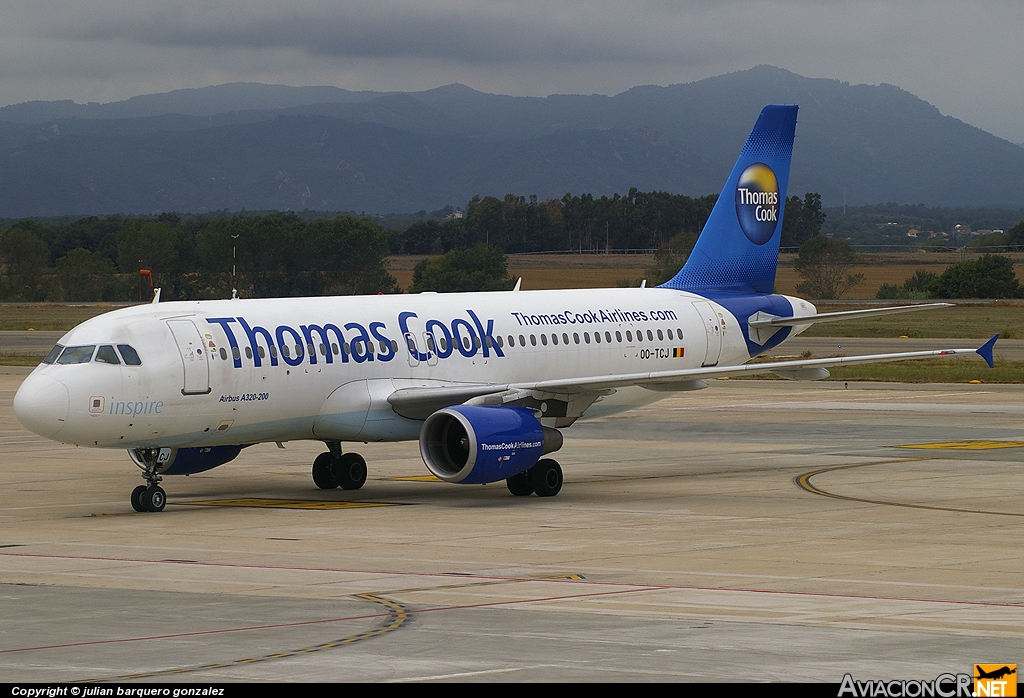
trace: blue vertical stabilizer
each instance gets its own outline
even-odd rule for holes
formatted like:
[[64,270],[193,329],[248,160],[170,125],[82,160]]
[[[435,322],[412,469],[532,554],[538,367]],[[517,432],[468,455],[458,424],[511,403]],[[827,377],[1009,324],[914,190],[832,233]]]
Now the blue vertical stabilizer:
[[682,269],[661,287],[703,293],[710,292],[773,293],[798,106],[794,105],[769,105],[763,109],[691,254]]

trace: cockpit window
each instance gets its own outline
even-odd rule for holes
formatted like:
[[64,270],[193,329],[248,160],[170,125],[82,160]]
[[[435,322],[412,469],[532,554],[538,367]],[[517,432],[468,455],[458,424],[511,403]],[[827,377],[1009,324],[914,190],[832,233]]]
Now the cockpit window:
[[120,352],[125,364],[131,366],[137,366],[142,364],[141,360],[135,349],[131,346],[122,344],[116,346]]
[[57,364],[75,364],[88,363],[91,359],[96,345],[88,345],[84,346],[66,347],[57,360]]
[[42,363],[49,364],[53,364],[64,349],[64,345],[56,344],[50,351],[43,360]]
[[117,355],[114,350],[113,346],[109,345],[101,345],[96,353],[95,361],[111,364],[119,364],[120,362]]

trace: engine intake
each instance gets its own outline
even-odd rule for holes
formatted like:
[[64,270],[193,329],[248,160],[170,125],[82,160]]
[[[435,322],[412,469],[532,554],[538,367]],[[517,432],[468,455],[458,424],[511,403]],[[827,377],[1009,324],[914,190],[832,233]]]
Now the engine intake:
[[440,479],[448,482],[464,484],[477,484],[501,481],[533,467],[543,455],[560,449],[563,441],[561,433],[555,429],[542,426],[531,410],[517,407],[490,407],[466,405],[457,405],[439,410],[428,417],[422,427],[419,440],[421,456],[428,470]]

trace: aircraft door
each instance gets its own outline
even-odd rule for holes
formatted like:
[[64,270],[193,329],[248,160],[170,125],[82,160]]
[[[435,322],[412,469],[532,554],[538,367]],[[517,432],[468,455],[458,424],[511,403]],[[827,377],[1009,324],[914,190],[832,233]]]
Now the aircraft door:
[[412,332],[405,332],[405,339],[408,352],[408,362],[411,367],[417,367],[420,362],[419,353],[415,337]]
[[183,364],[184,374],[182,395],[199,395],[211,393],[208,357],[208,353],[204,346],[203,340],[194,323],[190,320],[168,320],[167,324],[174,338]]
[[707,341],[705,358],[702,364],[704,367],[717,365],[721,354],[722,344],[722,330],[720,318],[710,303],[705,301],[695,301],[694,305],[702,319],[706,330]]
[[434,337],[431,332],[424,332],[423,334],[424,344],[427,351],[427,357],[426,359],[428,366],[436,366],[438,362],[437,350]]

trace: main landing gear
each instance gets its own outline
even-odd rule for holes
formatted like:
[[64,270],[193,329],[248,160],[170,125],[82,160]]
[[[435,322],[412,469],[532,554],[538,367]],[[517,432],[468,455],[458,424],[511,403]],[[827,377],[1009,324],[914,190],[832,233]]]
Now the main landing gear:
[[367,474],[367,469],[365,461],[358,453],[342,453],[340,442],[327,442],[329,451],[321,454],[314,460],[312,468],[312,476],[315,484],[322,489],[333,489],[339,487],[348,490],[356,490],[362,487],[365,482]]
[[140,485],[132,491],[130,499],[133,509],[138,512],[162,512],[166,504],[166,492],[158,485],[162,479],[157,472],[157,461],[158,449],[139,449],[135,452],[138,457],[136,462],[143,471],[142,476],[146,481],[148,485]]
[[541,497],[552,497],[558,494],[561,488],[563,480],[562,470],[558,462],[552,459],[541,459],[530,469],[506,479],[506,483],[509,490],[514,496],[528,496],[534,493]]

